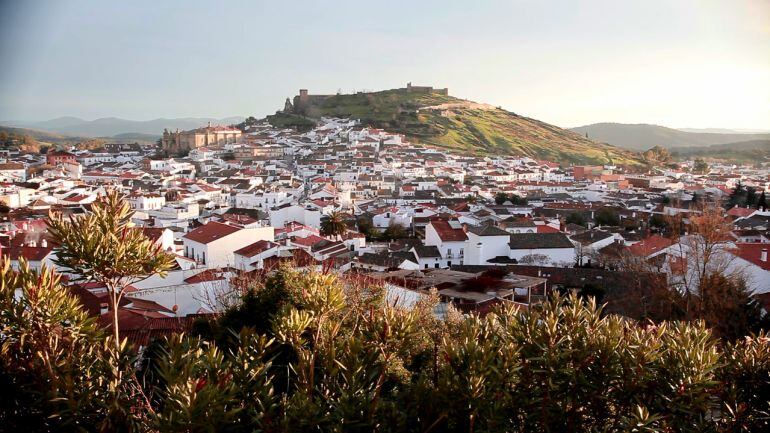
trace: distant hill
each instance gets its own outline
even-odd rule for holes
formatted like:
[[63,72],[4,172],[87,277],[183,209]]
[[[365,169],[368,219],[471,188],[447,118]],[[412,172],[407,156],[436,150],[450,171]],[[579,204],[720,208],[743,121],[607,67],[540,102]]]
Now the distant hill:
[[756,129],[735,129],[713,128],[675,128],[675,129],[686,132],[701,133],[708,133],[731,134],[770,134],[770,130]]
[[67,135],[89,137],[110,137],[121,134],[148,134],[158,138],[165,129],[173,130],[178,129],[187,130],[205,126],[208,122],[225,125],[236,124],[243,121],[244,117],[231,117],[219,119],[213,118],[182,118],[168,119],[164,118],[144,121],[136,121],[112,117],[93,120],[85,120],[75,117],[62,117],[39,122],[24,122],[12,121],[0,122],[1,125],[19,127],[53,132]]
[[18,138],[26,136],[30,136],[42,146],[75,145],[79,143],[97,140],[101,140],[108,143],[131,143],[150,144],[155,143],[160,136],[159,135],[131,133],[119,134],[109,137],[91,137],[73,136],[32,129],[0,126],[0,133],[5,133],[10,136],[14,136]]
[[83,137],[75,137],[66,135],[31,129],[2,126],[0,126],[0,132],[4,132],[10,135],[21,136],[30,136],[37,141],[42,143],[59,145],[70,144],[74,144],[88,139]]
[[770,139],[770,134],[724,133],[688,132],[656,125],[642,124],[598,123],[570,129],[573,131],[584,136],[587,134],[589,138],[631,150],[639,151],[649,149],[656,145],[662,146],[671,150],[690,147],[698,147],[740,142],[745,141]]
[[716,159],[730,162],[754,164],[762,162],[770,162],[770,139],[752,140],[738,142],[696,147],[680,148],[672,151],[672,156],[677,157],[700,157],[710,159]]
[[499,108],[453,97],[444,89],[419,88],[411,91],[404,88],[373,92],[331,95],[308,95],[302,100],[299,96],[294,98],[293,112],[268,116],[268,120],[275,125],[306,127],[307,120],[327,116],[349,117],[359,119],[367,125],[405,134],[414,142],[481,155],[519,155],[565,163],[586,164],[598,164],[611,163],[629,165],[641,165],[641,160],[637,154],[612,146],[587,139],[579,134]]

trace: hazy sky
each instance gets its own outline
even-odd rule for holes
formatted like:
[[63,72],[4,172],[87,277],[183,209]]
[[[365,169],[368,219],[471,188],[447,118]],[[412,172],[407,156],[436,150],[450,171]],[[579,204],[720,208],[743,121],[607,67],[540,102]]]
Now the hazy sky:
[[317,93],[403,87],[406,82],[449,88],[452,95],[501,106],[515,112],[566,127],[604,121],[659,124],[676,127],[770,128],[770,0],[520,1],[254,1],[74,1],[0,0],[0,119],[41,120],[68,114],[89,119],[112,116],[141,120],[160,117],[266,115],[282,107],[284,99],[302,87]]

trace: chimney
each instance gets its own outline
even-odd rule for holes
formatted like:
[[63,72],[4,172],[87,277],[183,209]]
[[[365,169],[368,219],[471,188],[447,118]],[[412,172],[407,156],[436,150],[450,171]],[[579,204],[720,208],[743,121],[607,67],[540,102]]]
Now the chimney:
[[762,249],[760,257],[760,260],[763,262],[767,262],[768,260],[768,253],[767,249]]

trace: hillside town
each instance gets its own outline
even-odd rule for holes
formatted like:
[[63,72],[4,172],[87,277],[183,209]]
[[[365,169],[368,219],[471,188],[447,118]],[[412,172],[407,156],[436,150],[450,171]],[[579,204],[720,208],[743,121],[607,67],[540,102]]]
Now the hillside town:
[[[23,259],[33,268],[56,267],[57,246],[49,236],[45,218],[52,211],[76,218],[108,191],[119,190],[133,209],[133,226],[174,256],[176,265],[165,277],[154,276],[132,284],[120,304],[120,326],[130,340],[141,345],[156,336],[186,328],[196,316],[219,313],[237,291],[231,282],[243,275],[264,274],[283,263],[365,277],[386,285],[389,301],[408,306],[435,290],[444,306],[482,314],[500,303],[526,308],[545,299],[550,292],[591,291],[600,294],[608,309],[622,314],[639,306],[646,289],[658,282],[686,285],[700,263],[688,223],[715,202],[731,232],[717,242],[716,253],[727,270],[745,272],[747,288],[766,310],[770,310],[770,213],[764,193],[770,189],[770,169],[711,164],[706,170],[697,170],[693,161],[663,164],[642,172],[629,172],[617,166],[575,166],[524,157],[476,157],[411,143],[405,136],[360,125],[357,121],[343,118],[325,118],[307,132],[275,128],[265,122],[248,122],[241,127],[209,125],[190,131],[164,131],[157,145],[108,144],[97,150],[58,148],[39,154],[0,150],[0,212],[0,250],[16,267]],[[72,280],[69,284],[91,314],[109,323],[105,286]],[[747,191],[747,201],[734,201],[737,194]]]

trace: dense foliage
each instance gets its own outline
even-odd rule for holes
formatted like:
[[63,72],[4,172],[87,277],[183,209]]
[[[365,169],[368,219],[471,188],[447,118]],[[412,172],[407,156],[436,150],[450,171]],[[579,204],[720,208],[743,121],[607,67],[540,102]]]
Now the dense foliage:
[[83,216],[64,217],[62,213],[52,213],[46,221],[51,236],[57,247],[55,262],[59,267],[80,281],[94,281],[100,283],[107,289],[110,308],[113,314],[113,322],[112,326],[116,344],[119,342],[118,309],[125,287],[134,282],[156,274],[163,276],[174,266],[174,257],[162,250],[161,245],[147,238],[141,230],[131,228],[131,222],[134,212],[127,201],[123,200],[119,192],[112,190],[91,205],[90,212]]
[[116,349],[48,270],[38,275],[23,265],[19,273],[6,265],[0,269],[0,384],[0,423],[11,432],[31,426],[35,431],[216,431],[235,432],[340,431],[447,432],[451,431],[686,432],[766,431],[770,426],[770,341],[765,334],[722,346],[702,324],[672,323],[644,325],[612,315],[603,316],[593,302],[559,297],[527,312],[505,308],[484,317],[449,315],[443,320],[435,319],[430,298],[407,310],[386,304],[381,288],[351,283],[332,275],[284,268],[264,281],[253,282],[244,302],[203,329],[202,336],[176,336],[149,348],[138,372],[129,351]]

